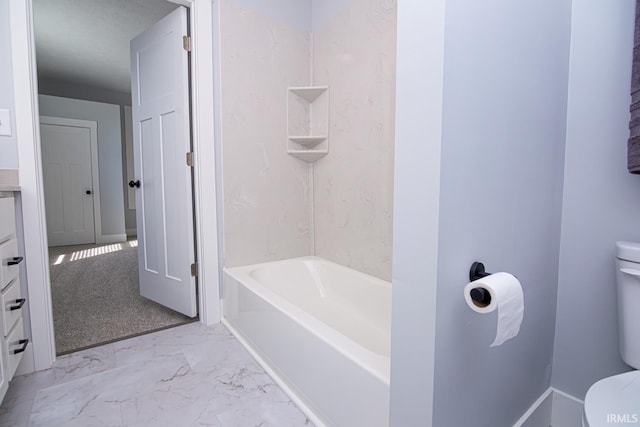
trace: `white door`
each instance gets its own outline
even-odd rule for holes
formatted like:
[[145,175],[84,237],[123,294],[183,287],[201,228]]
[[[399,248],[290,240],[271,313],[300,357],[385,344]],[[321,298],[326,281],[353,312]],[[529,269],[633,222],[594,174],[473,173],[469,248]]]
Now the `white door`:
[[183,47],[183,36],[187,36],[187,8],[180,7],[131,41],[132,107],[134,134],[134,170],[137,183],[136,212],[139,246],[138,252],[141,295],[191,317],[197,315],[195,278],[191,275],[191,264],[195,262],[191,169],[186,163],[186,153],[191,151],[189,104],[188,53]]
[[49,246],[57,246],[96,243],[95,210],[94,202],[98,200],[97,187],[97,123],[93,121],[75,120],[42,116],[40,120],[44,190],[48,238]]

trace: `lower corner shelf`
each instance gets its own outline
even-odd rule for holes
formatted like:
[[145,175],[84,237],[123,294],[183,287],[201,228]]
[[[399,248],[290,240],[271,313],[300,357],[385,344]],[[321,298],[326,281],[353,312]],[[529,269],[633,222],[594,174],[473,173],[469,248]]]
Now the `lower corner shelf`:
[[298,158],[306,162],[310,163],[314,162],[328,154],[328,150],[288,150],[288,154]]

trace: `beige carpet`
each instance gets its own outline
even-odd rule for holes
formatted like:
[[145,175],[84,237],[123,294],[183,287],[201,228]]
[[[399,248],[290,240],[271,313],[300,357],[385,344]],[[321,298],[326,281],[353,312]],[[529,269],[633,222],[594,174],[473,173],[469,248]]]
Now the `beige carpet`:
[[55,247],[49,249],[54,328],[56,343],[56,350],[59,355],[156,330],[189,322],[194,320],[140,296],[138,282],[137,241],[133,240],[125,243],[105,245],[90,245]]

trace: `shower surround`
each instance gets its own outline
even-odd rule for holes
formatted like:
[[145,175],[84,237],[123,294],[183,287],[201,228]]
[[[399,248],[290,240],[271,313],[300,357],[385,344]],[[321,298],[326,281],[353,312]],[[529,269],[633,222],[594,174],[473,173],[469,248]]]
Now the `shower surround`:
[[[391,280],[393,155],[395,83],[396,1],[337,0],[296,2],[296,8],[286,1],[221,0],[220,5],[221,36],[220,45],[225,267],[233,267],[304,256],[318,256],[387,281]],[[287,87],[329,86],[329,154],[311,165],[287,154]]]

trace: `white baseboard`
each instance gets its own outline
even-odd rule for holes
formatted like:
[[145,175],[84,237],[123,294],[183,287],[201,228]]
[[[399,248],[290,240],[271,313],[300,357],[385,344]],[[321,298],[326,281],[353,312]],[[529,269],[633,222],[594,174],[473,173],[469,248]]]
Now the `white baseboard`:
[[581,427],[584,402],[577,398],[550,386],[532,405],[514,425],[514,427]]
[[111,235],[106,235],[96,236],[96,243],[99,244],[104,244],[115,243],[126,242],[127,240],[127,235],[125,234],[109,234]]

